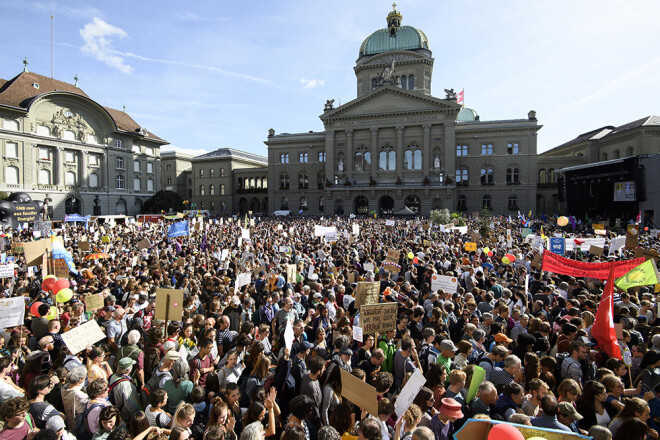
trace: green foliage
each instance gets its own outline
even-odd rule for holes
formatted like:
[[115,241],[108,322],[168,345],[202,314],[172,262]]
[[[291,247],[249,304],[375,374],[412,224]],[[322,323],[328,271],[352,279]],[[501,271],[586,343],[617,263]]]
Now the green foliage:
[[167,213],[171,209],[175,212],[184,210],[183,200],[181,198],[178,194],[172,191],[167,191],[161,190],[145,202],[143,206],[142,213],[160,214],[162,210]]
[[4,191],[0,191],[0,201],[9,199],[10,193]]
[[430,212],[430,219],[433,223],[437,224],[441,224],[445,225],[451,222],[452,217],[450,214],[448,209],[442,209],[438,210],[434,210]]

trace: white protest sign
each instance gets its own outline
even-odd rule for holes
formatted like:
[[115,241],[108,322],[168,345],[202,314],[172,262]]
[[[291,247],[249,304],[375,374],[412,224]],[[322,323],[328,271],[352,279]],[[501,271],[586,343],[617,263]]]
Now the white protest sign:
[[337,233],[336,231],[334,232],[329,232],[324,235],[324,239],[325,243],[332,243],[337,241]]
[[14,263],[7,263],[9,264],[4,264],[0,265],[0,278],[12,278],[14,275]]
[[403,414],[410,406],[419,392],[426,382],[426,380],[420,368],[416,370],[410,377],[396,399],[394,408],[397,415],[397,418],[402,416]]
[[251,275],[253,275],[249,272],[243,272],[245,273],[240,273],[237,277],[235,285],[235,288],[238,289],[245,285],[249,285],[251,281]]
[[287,320],[286,325],[284,332],[284,340],[286,349],[291,350],[294,339],[295,339],[292,325],[291,320]]
[[250,240],[250,233],[249,229],[245,228],[242,228],[241,231],[241,238],[243,238],[245,240]]
[[25,311],[25,301],[23,296],[18,297],[0,299],[0,328],[8,328],[23,324]]
[[362,328],[357,326],[354,326],[352,327],[353,331],[353,339],[360,342],[363,342],[363,333]]
[[314,236],[319,237],[325,236],[328,233],[337,232],[337,230],[335,226],[328,227],[319,225],[315,225],[314,230]]
[[448,293],[457,293],[458,281],[456,277],[433,274],[432,279],[431,288],[434,292],[441,289]]
[[88,345],[92,345],[106,337],[106,335],[95,320],[92,320],[61,334],[62,339],[71,352],[74,355],[84,350]]
[[626,236],[618,236],[610,241],[609,246],[609,251],[608,256],[613,255],[615,251],[619,251],[623,248],[625,244]]
[[352,234],[358,236],[360,232],[360,228],[358,224],[353,224],[352,227]]
[[386,220],[386,226],[395,226],[395,221],[393,220]]
[[363,267],[365,271],[371,271],[373,272],[375,267],[373,263],[364,263]]
[[[603,248],[605,247],[606,239],[604,238],[565,238],[565,252],[569,252],[573,251],[578,246],[583,252],[589,250],[591,246]],[[625,245],[625,239],[624,242]]]

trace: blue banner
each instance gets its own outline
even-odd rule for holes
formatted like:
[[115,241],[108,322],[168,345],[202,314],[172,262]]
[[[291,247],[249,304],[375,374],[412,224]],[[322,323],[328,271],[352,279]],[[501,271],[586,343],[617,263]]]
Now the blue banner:
[[171,225],[168,230],[167,237],[172,238],[182,236],[189,236],[189,223],[186,219],[186,221],[178,222]]
[[561,255],[565,255],[565,239],[563,238],[559,238],[553,237],[551,238],[550,239],[550,251],[556,254]]

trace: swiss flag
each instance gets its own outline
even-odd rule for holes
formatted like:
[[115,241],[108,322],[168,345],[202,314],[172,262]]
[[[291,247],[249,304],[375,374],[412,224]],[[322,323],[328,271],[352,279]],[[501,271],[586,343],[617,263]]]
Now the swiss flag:
[[623,361],[617,338],[613,320],[613,298],[614,276],[614,265],[612,265],[609,274],[605,288],[596,314],[594,323],[591,330],[591,334],[597,341],[598,346],[610,357],[616,358]]
[[462,103],[464,102],[464,90],[463,90],[457,94],[457,103],[461,104]]

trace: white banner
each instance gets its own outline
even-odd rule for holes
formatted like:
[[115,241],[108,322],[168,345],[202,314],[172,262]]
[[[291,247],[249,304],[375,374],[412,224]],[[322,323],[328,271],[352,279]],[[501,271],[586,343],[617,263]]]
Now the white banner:
[[432,278],[431,288],[434,292],[441,289],[448,293],[456,293],[458,285],[458,278],[450,276],[445,276],[434,274]]
[[328,243],[337,242],[337,232],[335,231],[333,232],[328,232],[324,235],[324,239],[325,243]]
[[250,240],[250,233],[249,229],[245,228],[242,228],[241,231],[241,238],[243,238],[245,240]]
[[335,226],[328,227],[319,225],[315,225],[314,230],[314,236],[318,237],[322,237],[326,235],[328,233],[337,232],[337,230]]
[[74,355],[84,350],[88,345],[90,346],[103,339],[107,336],[101,329],[96,321],[92,320],[61,334],[62,339],[71,352]]
[[0,265],[0,278],[13,278],[14,274],[14,263],[10,263],[6,264]]
[[25,301],[23,296],[18,297],[6,298],[0,299],[0,328],[7,328],[22,325],[24,321],[25,307]]
[[360,232],[360,228],[358,224],[352,224],[352,234],[356,236],[358,236]]
[[426,380],[421,370],[422,369],[416,369],[414,373],[410,377],[396,399],[394,408],[398,418],[401,417],[403,414],[410,406],[419,392],[426,382]]
[[610,241],[609,246],[609,251],[608,256],[613,255],[615,251],[619,251],[620,250],[624,247],[626,239],[626,236],[618,236]]
[[395,221],[393,220],[386,220],[386,226],[395,226]]
[[587,238],[574,237],[570,238],[565,238],[565,251],[569,252],[574,250],[574,248],[579,247],[582,252],[587,252],[591,246],[596,246],[602,248],[604,248],[606,242],[606,238]]

